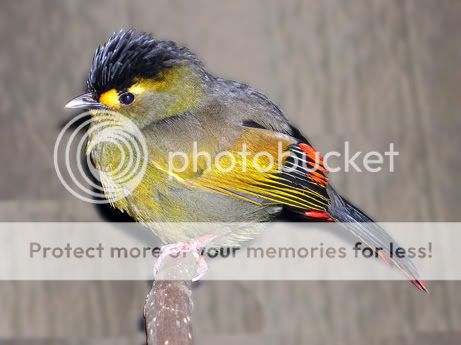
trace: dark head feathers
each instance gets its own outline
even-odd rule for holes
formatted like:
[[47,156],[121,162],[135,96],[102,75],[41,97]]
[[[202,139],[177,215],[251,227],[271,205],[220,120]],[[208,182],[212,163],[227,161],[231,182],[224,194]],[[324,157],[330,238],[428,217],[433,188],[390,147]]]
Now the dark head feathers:
[[130,86],[130,85],[136,77],[153,77],[162,70],[172,66],[182,61],[189,61],[200,64],[197,58],[186,48],[178,47],[173,41],[162,41],[154,39],[150,34],[131,30],[122,30],[113,34],[104,45],[98,47],[94,55],[87,84],[89,92],[99,95],[104,92],[113,88],[122,89]]

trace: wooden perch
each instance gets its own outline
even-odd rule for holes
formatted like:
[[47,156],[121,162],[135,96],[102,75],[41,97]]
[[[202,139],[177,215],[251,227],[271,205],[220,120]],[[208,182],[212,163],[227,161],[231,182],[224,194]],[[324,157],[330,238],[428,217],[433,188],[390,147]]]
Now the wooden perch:
[[191,281],[175,280],[170,281],[166,280],[153,281],[152,288],[147,297],[144,308],[144,312],[146,327],[147,344],[152,345],[189,345],[193,343],[192,338],[192,326],[191,322],[192,302]]
[[188,277],[196,268],[196,260],[188,258],[174,258],[168,257],[162,265],[153,283],[144,305],[144,313],[146,329],[147,345],[193,345],[192,332],[191,314],[193,306],[191,286],[192,282]]

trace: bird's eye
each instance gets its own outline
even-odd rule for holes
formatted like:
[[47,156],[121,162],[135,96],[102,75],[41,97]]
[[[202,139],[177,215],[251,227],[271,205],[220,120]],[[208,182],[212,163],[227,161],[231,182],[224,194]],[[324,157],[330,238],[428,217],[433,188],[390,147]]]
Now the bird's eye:
[[134,100],[135,96],[131,93],[129,92],[125,92],[119,96],[119,100],[121,104],[127,105],[131,104]]

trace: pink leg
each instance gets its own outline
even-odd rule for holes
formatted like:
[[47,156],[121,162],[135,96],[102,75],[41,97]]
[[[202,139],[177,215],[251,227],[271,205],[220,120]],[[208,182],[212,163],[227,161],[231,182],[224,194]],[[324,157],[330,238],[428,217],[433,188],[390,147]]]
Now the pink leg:
[[198,265],[197,271],[197,275],[191,279],[194,281],[198,281],[206,274],[208,270],[208,266],[205,259],[201,254],[202,249],[219,235],[215,234],[209,234],[190,241],[179,242],[162,246],[160,255],[155,263],[154,268],[154,280],[156,276],[157,276],[164,261],[168,256],[174,256],[179,255],[182,253],[192,252],[193,255]]

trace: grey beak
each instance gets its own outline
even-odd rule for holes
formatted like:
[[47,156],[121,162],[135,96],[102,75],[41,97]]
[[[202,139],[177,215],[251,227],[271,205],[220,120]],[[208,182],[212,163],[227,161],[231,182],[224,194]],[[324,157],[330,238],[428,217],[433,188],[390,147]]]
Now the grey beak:
[[107,109],[107,107],[99,102],[95,101],[91,93],[88,93],[81,95],[73,99],[65,105],[65,108],[70,109],[79,109],[83,108],[90,109]]

